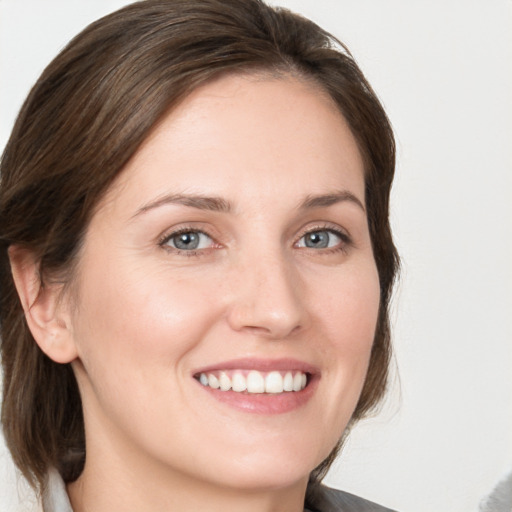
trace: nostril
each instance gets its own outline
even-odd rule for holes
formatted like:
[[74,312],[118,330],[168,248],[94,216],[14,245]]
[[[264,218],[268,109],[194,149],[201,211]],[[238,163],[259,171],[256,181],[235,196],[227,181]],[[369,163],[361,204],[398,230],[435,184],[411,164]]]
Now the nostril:
[[269,339],[281,340],[287,338],[296,334],[301,328],[298,324],[290,329],[276,326],[270,327],[256,326],[248,325],[243,327],[239,330],[249,334],[262,337]]

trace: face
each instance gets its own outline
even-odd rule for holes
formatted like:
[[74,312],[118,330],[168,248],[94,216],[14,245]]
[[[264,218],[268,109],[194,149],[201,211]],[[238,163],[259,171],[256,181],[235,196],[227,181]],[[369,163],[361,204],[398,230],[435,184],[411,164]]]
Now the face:
[[379,284],[365,213],[363,163],[352,134],[332,102],[315,86],[290,78],[226,76],[198,89],[165,118],[132,159],[97,209],[86,234],[74,285],[76,298],[69,329],[79,357],[73,362],[84,404],[89,465],[100,455],[104,464],[120,459],[137,470],[155,470],[182,478],[240,488],[281,487],[306,479],[309,472],[329,454],[348,423],[362,389],[375,330],[379,301]]

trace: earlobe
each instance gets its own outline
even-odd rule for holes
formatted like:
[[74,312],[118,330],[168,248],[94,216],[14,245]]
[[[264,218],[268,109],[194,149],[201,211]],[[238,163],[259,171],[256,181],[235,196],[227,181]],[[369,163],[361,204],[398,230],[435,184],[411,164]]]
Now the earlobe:
[[15,285],[24,311],[27,324],[35,340],[43,352],[57,363],[68,363],[76,359],[77,355],[75,343],[72,335],[69,308],[66,300],[61,297],[63,285],[58,283],[43,283],[39,271],[39,263],[32,252],[19,246],[14,245],[9,247],[9,257]]

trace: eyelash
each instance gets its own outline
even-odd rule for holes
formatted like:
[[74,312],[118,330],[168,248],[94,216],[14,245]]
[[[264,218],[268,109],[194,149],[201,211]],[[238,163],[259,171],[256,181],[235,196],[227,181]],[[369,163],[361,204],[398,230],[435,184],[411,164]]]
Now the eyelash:
[[[321,252],[322,255],[329,254],[340,252],[346,253],[351,246],[353,246],[353,242],[351,238],[347,233],[342,231],[338,228],[328,224],[321,224],[316,226],[307,228],[300,236],[298,240],[300,240],[309,234],[320,232],[324,231],[335,235],[340,238],[341,241],[339,245],[334,247],[321,249],[310,249],[316,252]],[[297,241],[294,245],[297,245]]]
[[189,233],[195,233],[202,234],[208,237],[215,243],[215,239],[205,231],[201,229],[194,227],[188,227],[186,226],[184,227],[166,234],[159,239],[158,244],[161,247],[165,250],[171,253],[176,254],[187,257],[202,256],[209,252],[208,249],[188,250],[184,250],[173,247],[165,245],[172,239],[179,236],[180,234]]
[[[189,250],[178,249],[167,245],[170,240],[184,233],[195,233],[202,234],[210,238],[215,246],[216,243],[214,237],[210,235],[204,230],[193,227],[185,227],[179,229],[163,235],[158,241],[158,245],[168,252],[189,257],[202,256],[208,253],[213,247],[205,249]],[[309,234],[317,232],[325,231],[333,234],[340,238],[341,242],[339,246],[331,247],[333,248],[316,249],[308,248],[315,252],[320,252],[323,254],[327,254],[339,252],[347,252],[348,248],[354,244],[350,236],[340,230],[329,225],[318,225],[303,231],[298,240],[294,245],[295,248],[299,241]]]

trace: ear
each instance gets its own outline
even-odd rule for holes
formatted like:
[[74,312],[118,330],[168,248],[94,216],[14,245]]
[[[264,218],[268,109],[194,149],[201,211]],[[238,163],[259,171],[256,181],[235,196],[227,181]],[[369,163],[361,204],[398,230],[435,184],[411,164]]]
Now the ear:
[[8,251],[14,281],[24,311],[27,324],[36,342],[44,353],[54,361],[58,363],[68,363],[76,359],[77,354],[71,328],[71,320],[68,301],[62,296],[63,290],[63,285],[58,283],[43,284],[39,271],[39,263],[32,252],[19,246],[11,245]]

